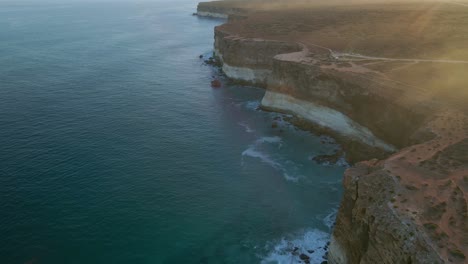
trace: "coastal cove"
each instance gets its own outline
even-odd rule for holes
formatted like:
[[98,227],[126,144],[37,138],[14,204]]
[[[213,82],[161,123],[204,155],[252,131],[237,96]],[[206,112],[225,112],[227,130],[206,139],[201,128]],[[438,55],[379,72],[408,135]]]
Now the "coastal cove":
[[[288,122],[292,114],[261,110],[267,90],[233,83],[216,68],[203,62],[215,52],[213,28],[224,23],[225,19],[191,16],[197,3],[188,0],[147,2],[119,1],[109,5],[107,1],[54,3],[24,2],[1,2],[0,33],[7,37],[0,44],[0,80],[2,87],[0,91],[0,142],[5,150],[0,153],[0,174],[1,221],[0,263],[294,263],[301,262],[320,263],[325,261],[337,212],[343,195],[342,180],[347,164],[342,156],[336,164],[316,163],[315,157],[340,153],[341,147],[333,138],[304,131]],[[222,87],[214,90],[210,84],[213,79],[219,80]],[[242,69],[231,68],[232,72],[244,76]],[[250,73],[254,77],[269,71]],[[335,117],[340,115],[320,108]],[[356,125],[349,121],[349,129]]]

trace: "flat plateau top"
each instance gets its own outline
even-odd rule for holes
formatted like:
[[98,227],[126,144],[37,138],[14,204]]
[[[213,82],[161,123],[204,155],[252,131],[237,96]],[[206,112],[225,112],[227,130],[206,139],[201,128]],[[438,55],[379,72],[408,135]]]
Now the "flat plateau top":
[[205,5],[227,8],[231,7],[242,8],[248,13],[247,19],[234,21],[220,26],[219,29],[247,38],[258,38],[303,43],[315,52],[331,53],[342,62],[351,62],[353,66],[362,67],[375,72],[375,82],[398,82],[400,87],[414,91],[409,97],[432,97],[447,98],[451,104],[463,107],[468,104],[468,13],[468,2],[454,1],[415,2],[411,1],[389,3],[385,1],[329,1],[325,4],[314,1],[242,1],[234,1],[212,2]]

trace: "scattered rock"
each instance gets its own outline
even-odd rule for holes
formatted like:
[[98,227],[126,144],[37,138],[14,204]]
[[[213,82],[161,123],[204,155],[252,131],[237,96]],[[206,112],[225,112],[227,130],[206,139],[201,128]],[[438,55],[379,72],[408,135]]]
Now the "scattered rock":
[[310,257],[309,256],[305,254],[301,254],[299,257],[300,259],[304,261],[309,260],[310,260]]
[[312,160],[319,164],[326,165],[331,165],[336,164],[343,155],[344,154],[342,150],[339,150],[334,153],[335,154],[327,155],[319,155],[312,158]]
[[203,55],[199,55],[200,60],[202,57],[203,59]]
[[220,67],[222,66],[220,62],[220,61],[217,60],[212,57],[208,58],[210,59],[203,61],[206,63],[204,64],[211,65],[216,67]]
[[219,88],[223,85],[222,84],[219,80],[215,79],[216,80],[211,81],[211,86],[214,88]]
[[313,250],[307,250],[308,253],[312,254],[316,251]]

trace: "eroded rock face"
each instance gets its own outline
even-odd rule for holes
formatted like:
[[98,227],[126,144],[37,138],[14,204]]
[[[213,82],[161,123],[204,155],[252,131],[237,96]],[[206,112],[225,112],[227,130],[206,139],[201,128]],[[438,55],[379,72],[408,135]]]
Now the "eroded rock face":
[[[333,135],[342,145],[346,154],[359,153],[351,162],[362,161],[346,171],[343,184],[345,190],[329,249],[329,263],[466,263],[468,248],[468,220],[467,216],[468,186],[468,116],[467,112],[415,87],[395,79],[394,70],[409,67],[415,62],[390,62],[353,60],[353,53],[342,60],[328,49],[319,46],[290,42],[283,39],[260,39],[240,34],[236,29],[250,27],[243,15],[240,20],[234,19],[215,29],[215,54],[223,64],[223,70],[228,77],[265,87],[267,91],[262,103],[264,109],[291,113],[295,115],[290,121],[301,127]],[[388,151],[396,151],[390,157]]]
[[345,193],[340,208],[329,251],[329,263],[443,263],[440,258],[425,240],[424,236],[419,233],[416,226],[410,221],[405,221],[399,218],[388,203],[395,194],[398,187],[393,177],[387,173],[377,161],[359,163],[356,167],[347,170],[344,180]]
[[[292,103],[287,107],[273,102],[281,102],[285,100],[262,100],[262,106],[266,109],[293,113],[301,116],[307,120],[323,125],[312,117],[290,109],[313,109],[319,107],[333,109],[352,122],[358,125],[350,125],[361,132],[357,133],[348,133],[342,130],[343,126],[325,126],[336,132],[344,134],[372,146],[377,146],[388,151],[393,151],[395,147],[407,145],[411,135],[422,123],[427,113],[426,109],[422,108],[416,111],[404,106],[399,105],[396,101],[400,95],[397,89],[393,94],[388,87],[371,87],[368,78],[359,78],[354,71],[361,71],[361,75],[372,74],[352,65],[342,65],[323,53],[311,51],[302,44],[280,41],[246,38],[227,32],[222,26],[215,28],[215,54],[223,63],[223,71],[228,77],[267,88],[267,95],[282,94],[310,104],[310,107]],[[378,94],[381,89],[387,90],[386,94]],[[393,85],[389,83],[381,86]]]
[[238,80],[257,84],[261,86],[266,86],[268,79],[272,74],[274,56],[278,54],[293,52],[301,49],[300,45],[292,43],[277,41],[269,41],[261,39],[257,39],[245,38],[234,35],[224,31],[219,27],[215,27],[215,54],[223,63],[223,70],[228,77]]
[[[377,138],[383,139],[390,144],[399,147],[409,144],[409,138],[424,121],[430,110],[423,108],[415,109],[401,104],[397,101],[401,94],[393,83],[381,83],[381,87],[371,83],[373,73],[352,64],[341,64],[322,54],[305,51],[302,55],[286,54],[275,56],[272,73],[268,86],[268,90],[286,94],[300,99],[317,103],[339,111],[361,125],[370,129]],[[384,89],[385,93],[380,92]]]
[[465,263],[466,259],[468,231],[467,217],[468,163],[468,121],[464,114],[450,111],[441,114],[426,126],[438,135],[434,139],[403,149],[398,153],[383,161],[374,160],[357,164],[354,168],[348,169],[343,180],[344,193],[330,247],[329,256],[330,263]]

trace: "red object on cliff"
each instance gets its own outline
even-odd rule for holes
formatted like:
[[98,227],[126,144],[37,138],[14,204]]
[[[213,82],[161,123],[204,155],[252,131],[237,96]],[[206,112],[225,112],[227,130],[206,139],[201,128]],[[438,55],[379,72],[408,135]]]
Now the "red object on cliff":
[[222,85],[220,81],[216,79],[216,80],[211,81],[211,86],[214,88],[220,88]]

